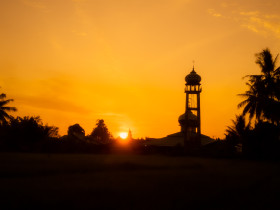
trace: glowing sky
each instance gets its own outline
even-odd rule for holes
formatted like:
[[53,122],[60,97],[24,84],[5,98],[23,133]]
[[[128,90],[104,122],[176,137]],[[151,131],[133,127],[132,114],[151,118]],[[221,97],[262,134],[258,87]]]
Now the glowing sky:
[[98,119],[103,119],[115,137],[122,131],[131,129],[133,137],[162,137],[180,130],[178,124],[178,116],[185,111],[184,77],[192,70],[192,61],[195,60],[195,69],[202,78],[201,110],[202,122],[202,132],[212,137],[223,137],[225,128],[238,112],[237,105],[241,100],[237,95],[245,90],[243,75],[260,73],[254,55],[265,47],[269,47],[274,55],[280,52],[280,0],[274,0],[113,0],[0,0],[0,80],[1,92],[7,93],[8,98],[16,99],[13,105],[18,108],[17,115],[40,115],[44,123],[59,126],[61,135],[65,134],[69,125],[79,123],[89,135]]

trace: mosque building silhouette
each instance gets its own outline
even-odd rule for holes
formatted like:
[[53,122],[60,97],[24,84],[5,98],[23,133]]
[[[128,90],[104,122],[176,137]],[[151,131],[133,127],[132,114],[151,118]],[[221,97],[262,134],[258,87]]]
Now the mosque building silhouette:
[[201,82],[201,78],[195,71],[193,66],[192,71],[185,77],[186,85],[185,83],[186,102],[185,109],[185,113],[179,116],[178,120],[181,128],[180,132],[168,135],[163,138],[149,138],[146,145],[163,146],[182,146],[191,148],[203,146],[213,142],[214,140],[208,136],[201,134],[201,125],[200,98],[200,94],[202,90],[200,82]]

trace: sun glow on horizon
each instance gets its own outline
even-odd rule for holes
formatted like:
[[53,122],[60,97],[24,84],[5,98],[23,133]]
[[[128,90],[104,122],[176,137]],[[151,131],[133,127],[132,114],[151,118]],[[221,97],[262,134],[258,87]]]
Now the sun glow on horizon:
[[128,133],[126,132],[121,132],[120,135],[121,140],[122,139],[126,139],[128,137]]

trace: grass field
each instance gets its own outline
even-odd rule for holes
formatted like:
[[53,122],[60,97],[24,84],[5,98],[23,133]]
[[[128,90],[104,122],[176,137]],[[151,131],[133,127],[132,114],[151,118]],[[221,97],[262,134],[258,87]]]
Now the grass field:
[[197,209],[201,208],[206,209],[280,209],[279,199],[280,193],[280,163],[259,162],[240,160],[214,159],[187,157],[176,157],[144,155],[97,155],[75,154],[22,154],[2,153],[0,157],[0,209],[63,209],[68,208],[73,209]]

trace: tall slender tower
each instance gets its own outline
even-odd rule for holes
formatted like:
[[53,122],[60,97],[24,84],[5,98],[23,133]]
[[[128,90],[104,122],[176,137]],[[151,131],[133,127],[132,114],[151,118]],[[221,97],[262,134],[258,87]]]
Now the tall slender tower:
[[133,140],[132,135],[132,133],[130,129],[129,129],[127,138],[129,141]]
[[200,104],[200,94],[202,90],[200,82],[201,82],[201,78],[195,71],[193,66],[193,70],[185,77],[186,85],[185,89],[186,97],[186,102],[185,123],[185,128],[184,145],[186,149],[197,147],[201,146],[201,125]]

